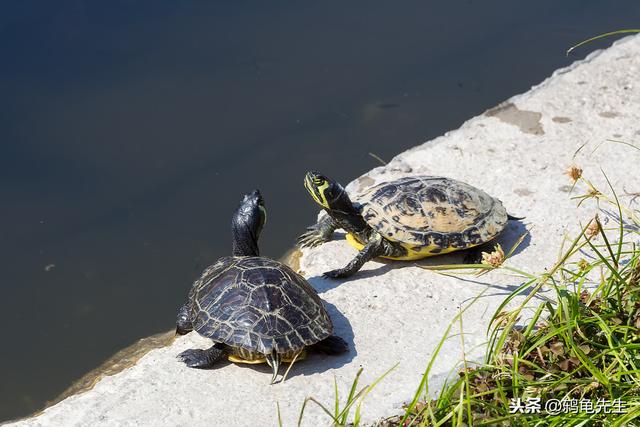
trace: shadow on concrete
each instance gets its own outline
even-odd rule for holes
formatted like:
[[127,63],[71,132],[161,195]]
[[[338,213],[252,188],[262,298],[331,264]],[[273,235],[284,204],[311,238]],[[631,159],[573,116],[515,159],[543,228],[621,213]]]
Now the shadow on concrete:
[[[349,349],[347,353],[336,355],[327,355],[313,351],[309,351],[306,359],[296,362],[287,375],[287,379],[301,375],[305,376],[323,372],[329,369],[337,369],[351,362],[357,354],[355,347],[353,330],[349,321],[333,304],[323,301],[324,305],[328,312],[332,320],[334,327],[334,334],[342,338],[347,342]],[[269,381],[272,370],[266,363],[258,364],[246,364],[238,363],[237,366],[248,369],[252,369],[265,373],[265,381]],[[232,363],[225,357],[212,367],[204,370],[216,370],[226,366]],[[289,363],[283,363],[280,368],[280,379],[289,367]]]
[[613,221],[618,229],[622,226],[623,232],[626,233],[635,233],[640,232],[640,226],[631,221],[624,217],[621,217],[619,212],[610,209],[600,208],[600,210],[603,214],[603,218],[602,222],[605,227],[612,227],[608,224],[610,220]]
[[[622,241],[625,242],[633,241],[633,237],[637,235],[640,231],[640,226],[624,217],[621,217],[619,212],[610,209],[600,208],[600,221],[608,237],[610,246],[615,249],[620,241],[620,230],[622,230],[623,237]],[[600,259],[597,253],[592,250],[588,245],[579,250],[580,256],[590,262],[594,262]],[[630,258],[626,257],[619,260],[619,264],[623,265],[629,262]],[[603,243],[601,237],[599,243],[593,243],[597,246]],[[605,252],[608,250],[602,247],[598,251]],[[599,235],[594,238],[598,239]]]
[[[470,259],[481,260],[481,252],[490,252],[494,250],[495,244],[499,243],[505,252],[509,252],[519,239],[524,235],[523,240],[514,251],[512,255],[518,255],[531,244],[531,235],[528,231],[526,225],[520,220],[511,220],[503,232],[497,237],[489,242],[470,249],[426,258],[415,261],[397,261],[380,258],[376,259],[376,262],[384,264],[376,269],[362,270],[350,277],[342,279],[331,279],[320,276],[314,276],[307,279],[319,293],[324,292],[337,287],[341,284],[352,280],[369,278],[382,275],[393,269],[397,269],[418,266],[429,267],[442,265],[470,263]],[[345,233],[335,233],[334,239],[344,238]],[[514,290],[518,287],[507,286],[505,290]],[[486,284],[490,287],[495,285]]]

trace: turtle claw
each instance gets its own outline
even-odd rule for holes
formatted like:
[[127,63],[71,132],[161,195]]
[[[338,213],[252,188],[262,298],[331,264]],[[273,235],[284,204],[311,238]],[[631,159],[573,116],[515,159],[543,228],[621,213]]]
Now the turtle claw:
[[200,369],[204,369],[211,368],[217,360],[221,358],[225,352],[224,347],[218,344],[214,344],[211,348],[203,350],[204,349],[189,349],[184,351],[177,355],[178,359],[185,363],[188,367]]
[[178,354],[177,358],[187,365],[188,367],[195,368],[207,368],[210,364],[206,355],[206,351],[199,349],[188,349]]
[[306,247],[315,247],[320,245],[324,243],[329,240],[323,238],[315,227],[308,227],[307,229],[308,231],[302,234],[297,240],[298,245],[303,248]]
[[349,275],[345,273],[344,269],[336,269],[323,273],[323,277],[325,278],[332,279],[336,279],[343,278],[348,276]]

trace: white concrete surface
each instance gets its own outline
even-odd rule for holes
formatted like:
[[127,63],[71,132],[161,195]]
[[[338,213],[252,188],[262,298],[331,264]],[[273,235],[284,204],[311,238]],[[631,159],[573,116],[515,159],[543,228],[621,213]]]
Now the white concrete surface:
[[[343,357],[314,356],[294,366],[286,383],[270,386],[268,369],[225,364],[218,369],[206,371],[185,368],[174,356],[193,345],[209,345],[192,333],[175,341],[171,346],[151,351],[133,367],[100,381],[92,390],[66,399],[38,416],[10,425],[109,426],[275,426],[278,402],[284,426],[294,426],[305,396],[312,396],[332,407],[334,375],[343,397],[360,366],[365,369],[360,383],[367,384],[398,362],[398,367],[368,396],[363,407],[363,419],[369,423],[398,412],[403,402],[411,398],[436,344],[460,306],[483,291],[487,291],[464,317],[465,347],[471,358],[481,356],[488,319],[507,293],[520,283],[517,278],[492,272],[476,280],[463,280],[436,274],[409,263],[367,263],[362,271],[350,281],[323,280],[320,273],[346,264],[356,252],[336,235],[335,240],[319,248],[304,251],[300,267],[328,304],[338,332],[353,346],[350,354]],[[466,122],[461,128],[400,154],[388,166],[377,168],[350,184],[352,193],[377,181],[412,173],[443,175],[470,182],[502,200],[511,214],[526,217],[522,224],[514,222],[499,239],[505,249],[527,228],[530,234],[510,264],[536,273],[554,263],[566,226],[588,221],[595,213],[594,203],[586,203],[578,209],[568,193],[570,181],[563,171],[572,163],[578,163],[590,179],[605,189],[601,168],[606,172],[616,189],[640,192],[640,152],[622,144],[606,143],[592,151],[607,138],[640,144],[640,37],[629,37],[554,75],[525,94],[513,97],[506,103]],[[432,389],[436,389],[461,357],[460,337],[449,340],[433,370]],[[330,425],[330,421],[314,404],[309,404],[303,426]],[[461,262],[460,254],[420,262],[424,264]],[[587,144],[573,160],[574,153],[583,144]]]

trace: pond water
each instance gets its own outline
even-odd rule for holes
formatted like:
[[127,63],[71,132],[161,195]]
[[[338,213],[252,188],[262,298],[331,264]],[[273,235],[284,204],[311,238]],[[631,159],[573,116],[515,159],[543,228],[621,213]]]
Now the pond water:
[[141,337],[173,328],[176,312],[192,282],[206,265],[231,251],[229,217],[244,193],[259,187],[265,198],[270,217],[261,242],[263,254],[277,258],[293,245],[296,236],[315,218],[316,209],[302,187],[303,172],[316,169],[345,183],[379,164],[370,152],[387,161],[403,150],[456,128],[465,120],[536,84],[556,69],[613,40],[596,43],[567,59],[563,51],[575,42],[600,32],[639,26],[640,1],[453,1],[269,2],[240,0],[235,2],[165,1],[143,2],[23,1],[0,4],[0,198],[2,205],[0,228],[0,307],[4,328],[0,367],[0,420],[28,415],[116,351]]

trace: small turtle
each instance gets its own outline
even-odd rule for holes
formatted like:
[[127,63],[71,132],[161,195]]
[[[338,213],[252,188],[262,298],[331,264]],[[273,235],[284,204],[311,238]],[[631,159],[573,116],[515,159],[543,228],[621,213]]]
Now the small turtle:
[[364,263],[378,256],[396,260],[413,260],[477,246],[493,239],[505,228],[508,219],[522,219],[509,216],[501,202],[481,190],[462,182],[449,178],[430,176],[412,176],[378,184],[366,190],[356,203],[352,202],[343,187],[338,183],[316,172],[308,172],[305,177],[304,184],[311,197],[327,212],[297,240],[301,247],[316,246],[329,241],[334,230],[339,227],[347,231],[346,240],[361,252],[345,267],[327,272],[325,276],[333,278],[347,277],[357,272]]
[[282,263],[271,259],[259,256],[258,239],[267,217],[261,194],[256,190],[244,197],[232,219],[233,245],[233,257],[222,257],[214,264],[205,269],[201,277],[195,281],[189,293],[188,301],[179,309],[176,332],[183,335],[192,330],[214,341],[214,345],[207,350],[189,349],[177,355],[187,366],[195,368],[208,368],[225,355],[234,363],[268,363],[273,371],[272,384],[276,379],[281,361],[302,360],[306,354],[305,348],[311,347],[327,354],[337,354],[349,351],[345,340],[333,335],[332,322],[318,294],[304,278]]

